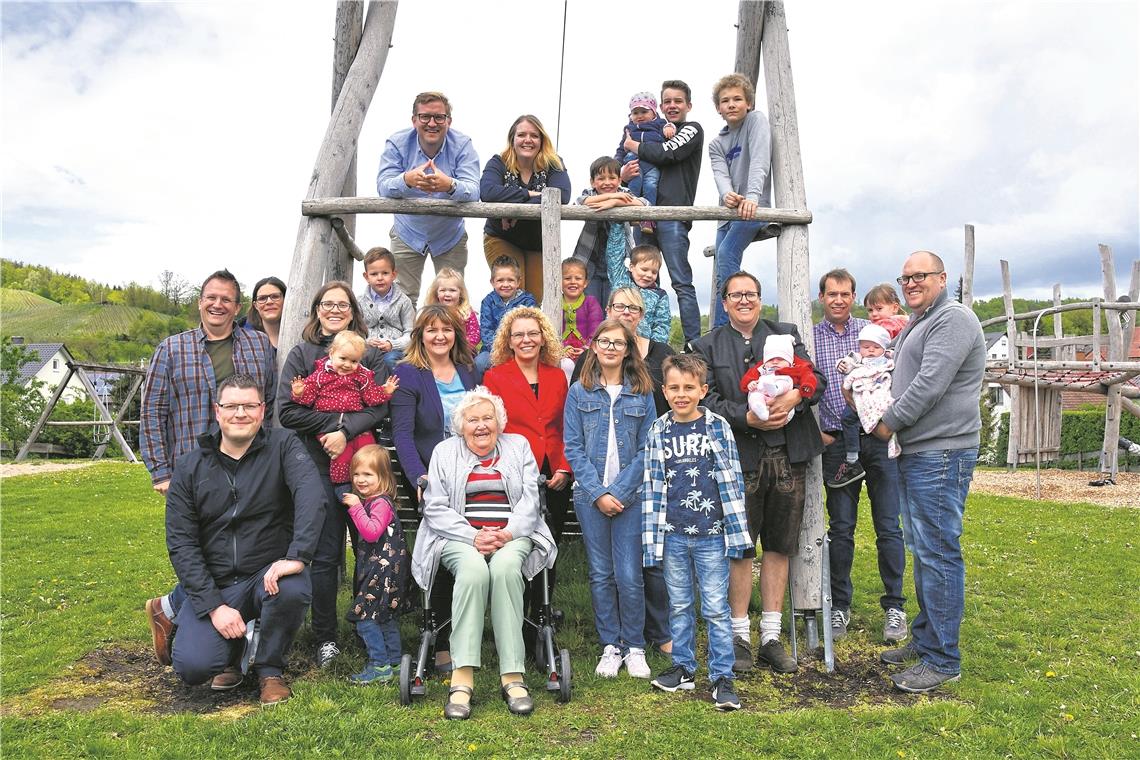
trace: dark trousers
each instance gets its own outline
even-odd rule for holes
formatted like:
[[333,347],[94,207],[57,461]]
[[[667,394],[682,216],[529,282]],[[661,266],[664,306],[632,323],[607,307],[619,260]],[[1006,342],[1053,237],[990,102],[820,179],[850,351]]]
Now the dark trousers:
[[[307,568],[300,573],[278,579],[278,594],[270,595],[264,591],[263,578],[268,566],[256,574],[238,583],[221,589],[223,603],[239,611],[246,622],[260,617],[260,638],[253,665],[258,676],[280,676],[284,671],[288,651],[304,619],[305,611],[311,600],[311,579]],[[190,603],[181,605],[174,622],[179,627],[172,651],[174,671],[186,682],[193,685],[203,683],[222,671],[240,655],[245,639],[225,639],[215,628],[209,616],[197,617]]]
[[[899,472],[896,461],[887,457],[887,443],[868,434],[860,439],[860,461],[866,472],[866,481],[876,539],[879,573],[885,590],[879,601],[883,609],[895,608],[904,609],[902,587],[905,559],[900,514]],[[830,576],[834,609],[850,610],[852,595],[851,570],[855,548],[854,540],[862,480],[840,488],[827,488],[826,505],[829,518],[828,535],[830,539]],[[824,450],[823,457],[823,471],[833,472],[845,458],[843,440],[837,439]]]
[[339,570],[346,553],[345,532],[347,526],[355,539],[355,528],[347,518],[347,511],[340,502],[334,485],[325,472],[321,477],[326,491],[325,518],[311,566],[312,590],[312,605],[311,626],[316,642],[336,641],[339,618],[337,612],[337,597],[339,582]]
[[659,645],[672,640],[669,618],[669,600],[663,565],[659,564],[655,566],[643,568],[643,583],[646,608],[644,634],[647,645]]

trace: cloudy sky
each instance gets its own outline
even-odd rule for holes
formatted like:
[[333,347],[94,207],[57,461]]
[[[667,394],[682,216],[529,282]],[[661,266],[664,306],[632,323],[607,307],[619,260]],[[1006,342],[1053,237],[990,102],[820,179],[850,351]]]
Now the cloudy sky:
[[[999,258],[1010,259],[1017,296],[1045,295],[1059,281],[1066,295],[1100,295],[1099,242],[1113,246],[1121,289],[1138,254],[1138,14],[1136,2],[793,2],[787,12],[808,201],[812,276],[843,264],[866,286],[895,277],[907,252],[925,247],[944,254],[954,277],[961,269],[964,223],[977,226],[976,295],[1000,294]],[[330,2],[2,4],[2,110],[3,255],[112,283],[155,282],[166,268],[194,281],[226,265],[247,285],[268,273],[287,278],[303,194],[329,114],[334,5]],[[375,168],[387,135],[409,124],[411,99],[421,90],[443,89],[454,102],[454,128],[471,135],[483,162],[504,147],[508,125],[520,113],[535,113],[555,132],[576,193],[587,185],[589,162],[617,147],[632,92],[657,89],[664,78],[685,78],[694,89],[694,117],[711,137],[722,124],[711,104],[711,85],[734,64],[735,1],[657,2],[624,19],[617,3],[571,0],[567,14],[565,68],[559,117],[559,74],[563,16],[562,2],[406,2],[399,5],[394,41],[360,140],[358,195],[375,195]],[[695,226],[691,243],[701,304],[706,304],[711,267],[699,254],[715,237],[713,222]],[[482,220],[467,221],[472,244],[467,283],[477,298],[489,290],[480,244]],[[775,287],[774,242],[749,248],[744,265]],[[390,216],[360,219],[357,236],[363,248],[387,244]],[[706,156],[697,204],[717,203]],[[564,239],[571,244],[580,225],[567,222]]]

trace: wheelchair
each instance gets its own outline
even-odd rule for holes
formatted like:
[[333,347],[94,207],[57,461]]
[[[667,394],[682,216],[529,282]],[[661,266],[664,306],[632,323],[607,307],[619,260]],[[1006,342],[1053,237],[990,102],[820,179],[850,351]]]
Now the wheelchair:
[[[524,625],[536,631],[537,641],[535,652],[536,666],[545,678],[545,690],[552,693],[558,702],[567,703],[571,700],[572,670],[569,649],[558,649],[554,636],[563,617],[560,610],[553,609],[550,602],[550,590],[547,567],[543,567],[541,574],[542,601],[533,619],[524,615]],[[399,695],[401,704],[407,706],[426,695],[428,662],[433,653],[437,636],[451,624],[451,620],[431,607],[431,588],[423,589],[423,604],[418,645],[415,657],[408,652],[402,656],[399,672]],[[545,500],[545,476],[539,476],[540,512],[543,520],[547,519],[547,508]]]

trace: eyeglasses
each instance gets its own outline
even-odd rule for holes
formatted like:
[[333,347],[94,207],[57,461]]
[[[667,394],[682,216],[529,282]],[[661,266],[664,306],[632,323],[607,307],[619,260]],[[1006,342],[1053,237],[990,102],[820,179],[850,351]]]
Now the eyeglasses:
[[224,413],[229,416],[234,416],[240,413],[246,413],[251,414],[255,412],[264,405],[264,402],[258,402],[256,403],[239,403],[217,404],[217,407]]
[[528,339],[532,341],[537,341],[542,337],[542,333],[539,331],[531,331],[527,332],[514,332],[510,333],[510,338],[513,340],[519,340]]
[[602,337],[595,338],[595,344],[600,348],[604,350],[612,350],[623,351],[626,349],[627,345],[626,341],[621,339],[616,340],[612,340]]
[[644,311],[643,307],[635,305],[622,303],[612,303],[609,308],[616,313],[622,313],[629,312],[633,314],[639,314]]
[[433,122],[437,124],[443,124],[451,117],[447,114],[416,113],[416,117],[420,124],[426,125]]
[[271,293],[273,294],[258,295],[253,300],[259,304],[280,302],[284,295],[280,293]]
[[918,272],[911,275],[904,275],[896,278],[896,282],[901,286],[905,286],[912,281],[916,283],[921,283],[929,276],[942,274],[944,270],[943,271],[927,272]]
[[760,293],[757,291],[739,291],[727,293],[725,297],[729,302],[736,303],[743,301],[758,301],[760,297]]
[[346,312],[351,310],[351,303],[345,302],[321,301],[318,305],[323,310],[331,312],[335,311],[340,312]]

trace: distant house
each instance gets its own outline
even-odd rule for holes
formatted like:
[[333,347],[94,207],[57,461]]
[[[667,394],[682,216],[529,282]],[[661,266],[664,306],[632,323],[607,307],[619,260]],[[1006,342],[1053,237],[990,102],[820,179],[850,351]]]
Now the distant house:
[[[31,343],[23,345],[33,353],[33,358],[20,369],[19,383],[26,388],[33,380],[41,380],[40,391],[45,399],[49,399],[67,373],[67,362],[74,360],[63,343]],[[71,376],[60,400],[68,403],[89,398],[88,394],[76,375]],[[22,343],[22,339],[14,337],[12,341]]]
[[[985,333],[988,361],[1007,361],[1009,357],[1008,335],[1004,332]],[[995,414],[1000,415],[1011,410],[1012,401],[1009,388],[998,383],[987,383],[986,391],[994,410]]]

